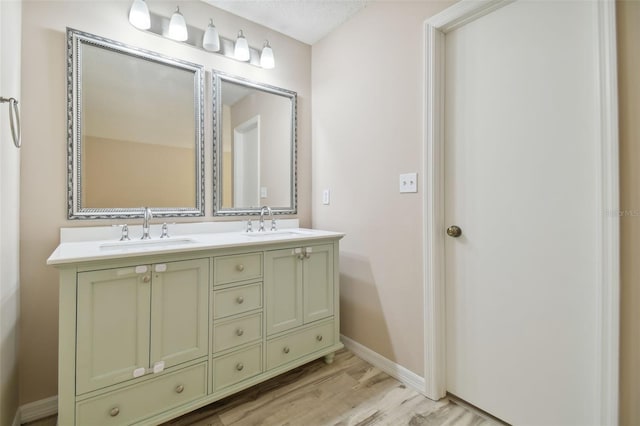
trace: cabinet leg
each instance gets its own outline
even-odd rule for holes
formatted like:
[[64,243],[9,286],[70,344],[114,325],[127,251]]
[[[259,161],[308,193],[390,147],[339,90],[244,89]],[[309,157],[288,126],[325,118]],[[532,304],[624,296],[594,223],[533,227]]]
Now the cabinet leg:
[[333,363],[335,355],[335,353],[331,353],[329,354],[324,356],[324,360],[325,364],[329,364],[328,365]]

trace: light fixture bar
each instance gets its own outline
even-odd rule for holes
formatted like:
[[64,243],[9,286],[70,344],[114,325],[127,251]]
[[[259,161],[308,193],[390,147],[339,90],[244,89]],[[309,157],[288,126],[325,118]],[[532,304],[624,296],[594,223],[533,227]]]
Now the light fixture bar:
[[[187,23],[188,35],[188,39],[184,41],[178,41],[168,38],[169,24],[171,18],[155,14],[150,12],[150,28],[146,30],[137,28],[141,31],[149,32],[174,42],[186,44],[190,46],[198,48],[210,54],[218,54],[232,59],[237,60],[234,55],[235,39],[229,39],[220,35],[220,50],[217,52],[212,52],[204,49],[202,42],[208,21],[203,21],[204,29],[191,26]],[[262,50],[249,46],[250,56],[249,61],[240,61],[262,68],[260,58]]]

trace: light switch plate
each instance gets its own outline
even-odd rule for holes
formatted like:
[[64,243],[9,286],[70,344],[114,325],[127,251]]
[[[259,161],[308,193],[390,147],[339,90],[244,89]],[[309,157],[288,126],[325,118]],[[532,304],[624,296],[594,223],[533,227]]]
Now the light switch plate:
[[417,193],[417,173],[406,173],[404,174],[400,174],[399,184],[399,188],[401,193]]
[[260,190],[260,198],[267,198],[267,187],[261,187]]
[[324,191],[323,189],[322,199],[322,203],[325,205],[329,205],[330,203],[330,191],[329,189],[325,189]]

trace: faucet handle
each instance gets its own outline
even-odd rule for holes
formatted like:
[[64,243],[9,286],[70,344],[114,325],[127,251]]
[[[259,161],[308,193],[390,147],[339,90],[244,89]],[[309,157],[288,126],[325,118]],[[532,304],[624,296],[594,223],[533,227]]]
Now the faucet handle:
[[247,222],[246,231],[247,233],[252,232],[253,232],[252,223],[251,219],[250,218]]
[[120,241],[126,241],[130,240],[129,235],[129,231],[127,223],[122,225],[112,225],[115,227],[120,227],[121,229],[121,236]]
[[277,231],[277,226],[276,219],[272,217],[271,224],[271,226],[270,230],[273,231]]
[[161,233],[160,239],[161,238],[169,238],[170,236],[168,232],[168,225],[166,222],[162,224]]

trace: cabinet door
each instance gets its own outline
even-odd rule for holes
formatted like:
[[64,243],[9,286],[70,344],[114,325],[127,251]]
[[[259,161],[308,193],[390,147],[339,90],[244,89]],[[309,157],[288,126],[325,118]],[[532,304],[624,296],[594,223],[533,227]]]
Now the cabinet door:
[[172,262],[153,265],[152,305],[151,310],[151,364],[164,361],[166,368],[207,355],[208,349],[208,309],[209,259],[197,259],[188,261]]
[[303,324],[302,309],[302,260],[299,259],[299,255],[294,249],[286,249],[282,250],[270,251],[265,253],[265,273],[264,277],[265,295],[265,305],[267,328],[267,335],[281,332]]
[[77,360],[76,369],[77,393],[81,394],[93,390],[134,378],[132,373],[139,368],[148,368],[149,362],[150,274],[150,268],[145,266],[78,273],[77,283]]
[[304,324],[309,323],[324,318],[332,316],[334,311],[334,282],[333,259],[333,246],[329,244],[325,245],[321,245],[305,247],[305,256],[303,274],[304,318]]

